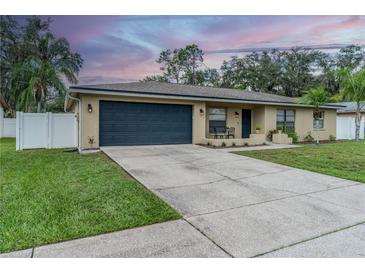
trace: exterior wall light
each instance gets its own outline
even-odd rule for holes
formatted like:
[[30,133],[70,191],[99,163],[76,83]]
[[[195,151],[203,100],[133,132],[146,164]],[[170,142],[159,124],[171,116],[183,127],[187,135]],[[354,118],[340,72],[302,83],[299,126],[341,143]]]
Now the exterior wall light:
[[235,117],[238,118],[239,118],[239,113],[237,112],[235,112]]
[[200,115],[204,115],[204,111],[201,107],[200,111]]
[[93,109],[91,104],[88,104],[88,112],[91,113],[92,113]]

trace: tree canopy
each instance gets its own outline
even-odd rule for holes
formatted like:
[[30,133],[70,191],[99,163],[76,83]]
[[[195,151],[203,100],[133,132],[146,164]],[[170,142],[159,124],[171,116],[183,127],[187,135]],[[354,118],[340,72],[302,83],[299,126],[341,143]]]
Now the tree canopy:
[[224,60],[219,70],[208,68],[204,65],[204,53],[195,45],[189,45],[184,48],[162,51],[157,62],[162,65],[163,75],[158,75],[146,77],[145,81],[151,80],[184,84],[190,84],[241,89],[249,88],[254,91],[283,95],[291,97],[301,97],[306,91],[321,85],[330,95],[335,95],[340,92],[342,81],[340,70],[346,67],[351,71],[358,71],[365,67],[365,51],[359,46],[351,45],[340,49],[337,54],[330,54],[318,50],[299,48],[284,50],[271,50],[260,52],[255,52],[242,56],[232,56],[229,60]]
[[77,83],[77,75],[82,65],[83,61],[80,55],[71,51],[68,41],[64,38],[57,38],[50,30],[51,20],[42,20],[36,16],[28,17],[24,26],[19,25],[12,17],[5,16],[1,16],[0,20],[1,34],[1,58],[0,62],[1,80],[1,93],[10,106],[12,113],[16,110],[31,111],[41,112],[46,110],[48,100],[52,101],[52,108],[54,108],[55,102],[60,102],[55,97],[64,97],[66,91],[65,80],[73,84]]

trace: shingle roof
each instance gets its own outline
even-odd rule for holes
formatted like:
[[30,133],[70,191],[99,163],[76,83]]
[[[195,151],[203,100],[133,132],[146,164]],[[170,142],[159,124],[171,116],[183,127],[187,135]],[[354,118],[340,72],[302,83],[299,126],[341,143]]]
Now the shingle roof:
[[151,82],[142,82],[120,83],[112,84],[90,85],[85,85],[70,87],[72,89],[87,89],[104,91],[133,92],[145,94],[172,95],[182,96],[203,97],[211,98],[232,99],[255,101],[263,101],[289,103],[297,103],[295,99],[293,98],[265,93],[242,90],[223,88],[218,88],[201,86],[187,85],[168,83],[149,81]]
[[[356,112],[357,106],[356,102],[340,102],[339,104],[343,106],[344,106],[344,107],[337,110],[338,113],[345,113],[352,112]],[[362,112],[365,112],[365,105],[362,109]]]
[[[74,86],[70,87],[70,92],[76,92],[82,90],[87,90],[97,91],[101,93],[106,92],[114,92],[133,93],[153,95],[168,96],[193,97],[215,99],[250,101],[287,104],[298,104],[297,99],[289,97],[253,91],[224,88],[220,88],[201,86],[187,85],[168,83],[150,81],[148,82],[141,82],[119,83],[112,84],[86,85]],[[334,105],[329,107],[335,107]]]

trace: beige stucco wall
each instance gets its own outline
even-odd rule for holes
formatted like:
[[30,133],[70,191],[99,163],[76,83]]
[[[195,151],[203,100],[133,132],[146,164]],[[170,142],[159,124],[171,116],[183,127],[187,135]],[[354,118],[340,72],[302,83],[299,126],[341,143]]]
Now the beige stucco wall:
[[256,105],[258,106],[255,106],[252,112],[252,127],[251,132],[254,132],[256,129],[256,127],[260,127],[260,133],[265,133],[266,136],[266,121],[265,110],[265,106],[261,105]]
[[[205,118],[206,114],[205,107],[205,102],[163,99],[129,97],[113,96],[87,95],[80,95],[82,112],[81,115],[81,149],[98,148],[99,146],[99,101],[102,100],[114,101],[137,102],[171,104],[183,104],[192,105],[192,110],[193,112],[192,117],[193,121],[192,122],[193,138],[192,142],[196,144],[201,142],[201,141],[205,136]],[[91,104],[93,109],[92,113],[88,113],[88,104]],[[93,138],[95,142],[91,145],[89,142],[89,138]],[[200,115],[200,109],[204,109],[204,114]]]
[[[251,133],[255,133],[255,129],[258,125],[261,129],[260,133],[267,135],[270,129],[276,129],[276,115],[277,109],[295,109],[295,129],[299,136],[299,140],[302,141],[310,130],[314,138],[316,133],[312,126],[312,117],[313,109],[305,108],[297,108],[271,106],[240,104],[229,104],[206,102],[165,99],[119,96],[82,95],[80,95],[82,112],[78,116],[81,121],[81,132],[80,137],[81,149],[95,148],[99,148],[99,101],[103,100],[133,102],[160,103],[171,104],[185,104],[192,105],[192,117],[193,143],[196,144],[202,143],[205,138],[214,137],[209,135],[208,128],[207,109],[210,107],[225,107],[227,112],[227,127],[235,127],[236,131],[236,139],[242,138],[242,109],[252,109]],[[331,134],[335,136],[336,132],[336,110],[331,110],[325,109],[324,128],[318,131],[320,139],[328,139]],[[73,110],[78,114],[78,104],[75,102]],[[92,113],[88,113],[88,104],[91,104],[93,109]],[[94,138],[94,144],[89,144],[89,138]],[[203,114],[200,113],[200,109],[203,109]],[[238,116],[234,114],[238,111]]]
[[317,130],[313,128],[313,109],[309,108],[288,107],[266,106],[265,109],[265,131],[266,135],[271,129],[276,129],[276,113],[278,109],[291,109],[295,110],[295,130],[299,137],[299,141],[303,141],[305,136],[310,132],[313,137],[316,137],[319,133],[319,140],[328,140],[330,135],[336,136],[336,110],[328,109],[321,109],[321,111],[324,111],[324,128]]

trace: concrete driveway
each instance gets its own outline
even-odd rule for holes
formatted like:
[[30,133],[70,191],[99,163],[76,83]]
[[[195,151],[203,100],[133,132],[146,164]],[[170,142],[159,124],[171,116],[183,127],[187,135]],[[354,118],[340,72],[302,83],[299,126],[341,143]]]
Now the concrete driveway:
[[224,150],[217,150],[192,145],[107,147],[102,150],[135,178],[183,214],[183,219],[101,235],[43,246],[6,254],[0,254],[0,257],[254,257],[258,256],[269,257],[365,257],[365,184],[328,176],[228,153]]
[[220,151],[193,145],[173,145],[165,146],[103,147],[104,152],[140,182],[182,213],[183,219],[227,254],[234,257],[272,256],[295,257],[365,257],[365,225],[361,225],[365,220],[365,184],[310,172]]

